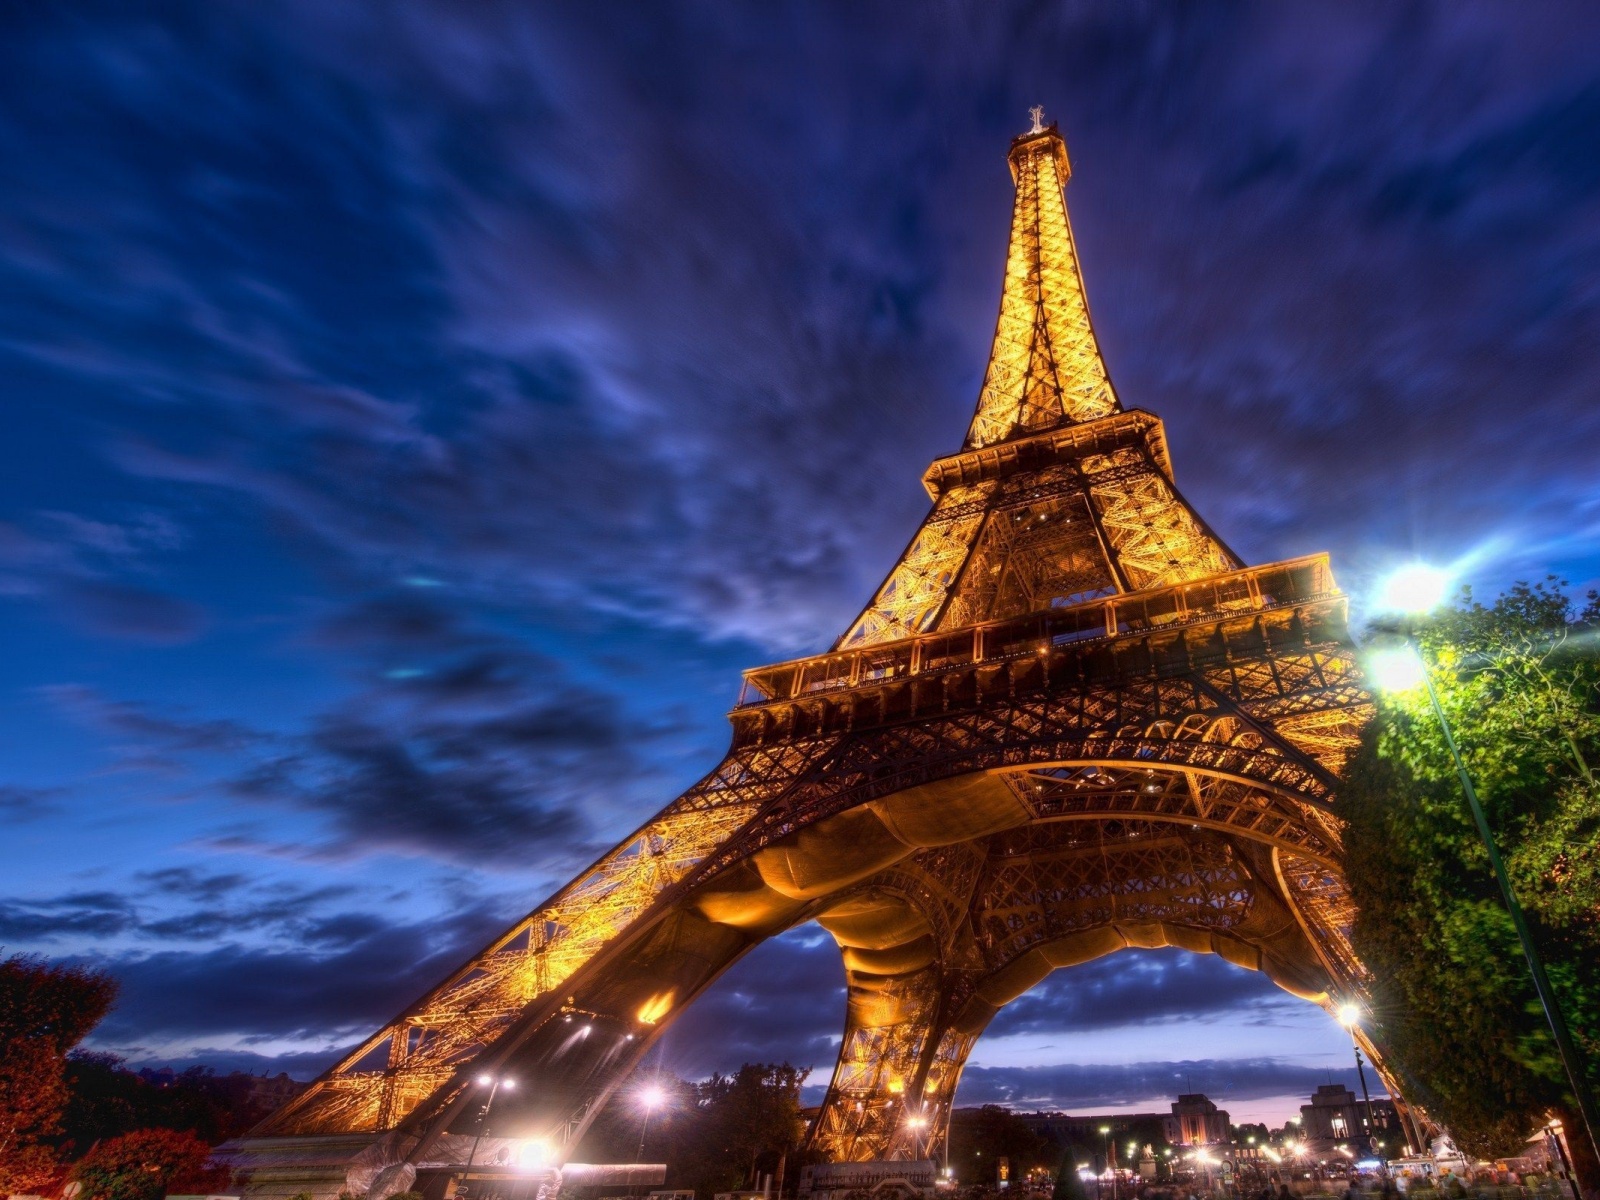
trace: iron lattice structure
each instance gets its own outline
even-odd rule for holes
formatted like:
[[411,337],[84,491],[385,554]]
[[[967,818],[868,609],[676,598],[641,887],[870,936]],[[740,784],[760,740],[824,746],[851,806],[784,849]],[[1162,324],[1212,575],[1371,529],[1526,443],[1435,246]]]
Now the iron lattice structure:
[[1017,138],[1008,156],[1017,192],[999,319],[976,415],[962,450],[928,468],[931,512],[868,606],[828,654],[747,671],[727,757],[711,773],[372,1037],[256,1132],[284,1136],[388,1132],[413,1161],[465,1119],[471,1079],[481,1071],[513,1070],[522,1080],[513,1124],[572,1144],[664,1027],[749,948],[799,923],[816,919],[839,942],[849,984],[842,1051],[811,1139],[835,1160],[899,1157],[938,1147],[964,1060],[992,1016],[1049,972],[1126,947],[1174,946],[1221,955],[1326,1008],[1363,991],[1364,971],[1348,944],[1352,907],[1343,881],[1336,781],[1369,710],[1345,627],[1345,607],[1324,555],[1247,568],[1178,492],[1161,420],[1118,400],[1094,336],[1063,194],[1070,165],[1053,125]]

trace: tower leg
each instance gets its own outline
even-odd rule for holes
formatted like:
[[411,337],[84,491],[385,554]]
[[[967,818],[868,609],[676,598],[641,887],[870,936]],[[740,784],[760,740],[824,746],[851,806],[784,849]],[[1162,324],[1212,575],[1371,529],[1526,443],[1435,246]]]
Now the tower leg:
[[902,976],[885,977],[851,973],[847,1023],[835,1072],[811,1137],[811,1147],[835,1162],[939,1157],[947,1135],[951,1101],[962,1065],[977,1036],[945,1028],[946,987],[936,966]]

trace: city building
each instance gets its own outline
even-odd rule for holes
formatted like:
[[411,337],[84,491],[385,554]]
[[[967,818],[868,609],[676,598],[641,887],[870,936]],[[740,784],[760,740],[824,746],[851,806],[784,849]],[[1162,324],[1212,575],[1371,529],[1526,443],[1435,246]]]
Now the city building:
[[1103,1139],[1102,1129],[1109,1129],[1113,1135],[1138,1134],[1152,1127],[1161,1128],[1168,1114],[1158,1113],[1134,1113],[1122,1112],[1103,1114],[1077,1115],[1053,1111],[1017,1115],[1036,1133],[1058,1143],[1097,1144]]
[[1203,1094],[1181,1094],[1171,1105],[1171,1114],[1163,1118],[1164,1133],[1167,1141],[1173,1145],[1206,1146],[1230,1142],[1230,1118],[1228,1112],[1221,1110]]
[[1394,1147],[1400,1146],[1404,1139],[1395,1105],[1386,1097],[1374,1098],[1371,1103],[1373,1129],[1368,1129],[1365,1102],[1350,1089],[1341,1084],[1326,1084],[1318,1087],[1308,1104],[1301,1106],[1301,1130],[1307,1149],[1313,1152],[1325,1153],[1342,1146],[1363,1145],[1370,1134]]

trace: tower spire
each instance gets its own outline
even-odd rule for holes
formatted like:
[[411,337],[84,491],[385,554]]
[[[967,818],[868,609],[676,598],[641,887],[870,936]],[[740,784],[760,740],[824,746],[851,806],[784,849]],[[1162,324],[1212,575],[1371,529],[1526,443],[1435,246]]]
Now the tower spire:
[[978,447],[1062,425],[1103,417],[1122,408],[1111,383],[1094,334],[1063,192],[1071,171],[1066,149],[1055,123],[1044,124],[1042,107],[1030,109],[1034,128],[1013,141],[1008,157],[1016,189],[1007,263],[999,315],[990,358],[975,417],[967,435],[967,447]]

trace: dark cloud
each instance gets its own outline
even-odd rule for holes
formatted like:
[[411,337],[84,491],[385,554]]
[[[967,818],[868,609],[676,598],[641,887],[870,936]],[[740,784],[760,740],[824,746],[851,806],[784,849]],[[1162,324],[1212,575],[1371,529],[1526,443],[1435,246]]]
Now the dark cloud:
[[1305,1005],[1304,1001],[1286,994],[1263,975],[1240,968],[1216,956],[1169,951],[1123,951],[1052,975],[1001,1011],[989,1028],[990,1036],[1043,1032],[1079,1033],[1167,1020],[1180,1011],[1189,1020],[1203,1020],[1224,1013],[1244,1022]]
[[357,698],[323,715],[284,752],[265,756],[229,783],[236,795],[259,803],[292,805],[326,818],[332,838],[322,851],[350,854],[389,849],[476,862],[573,865],[597,848],[593,819],[616,809],[616,799],[653,774],[642,752],[670,728],[632,719],[614,695],[567,680],[557,663],[476,637],[457,647],[462,651],[410,659],[411,666],[391,669]]
[[232,895],[247,885],[247,877],[238,873],[211,873],[198,868],[185,866],[160,869],[141,873],[137,878],[152,892],[178,897],[183,899],[216,902]]
[[59,589],[58,600],[64,611],[95,633],[160,645],[170,645],[190,641],[202,633],[207,623],[204,612],[198,606],[176,597],[138,587],[103,581],[74,581]]
[[72,894],[48,899],[0,901],[0,941],[55,944],[74,937],[89,938],[107,937],[124,932],[137,924],[133,907],[126,897],[117,894],[102,892]]
[[98,1045],[135,1049],[142,1039],[188,1038],[201,1045],[208,1038],[245,1031],[260,1042],[281,1038],[311,1039],[327,1045],[331,1053],[395,1014],[397,997],[413,998],[440,980],[464,955],[486,943],[505,919],[505,914],[473,907],[416,925],[373,921],[367,928],[321,945],[315,941],[296,949],[253,948],[228,943],[203,951],[168,951],[95,960],[114,973],[122,986],[117,1008],[94,1035]]
[[196,718],[159,712],[141,703],[111,699],[92,687],[62,683],[42,689],[44,696],[67,716],[116,740],[119,744],[161,754],[202,754],[240,752],[260,743],[264,736],[231,719]]
[[54,511],[37,514],[34,533],[14,524],[0,523],[0,594],[41,600],[49,612],[92,634],[164,647],[189,642],[205,631],[210,617],[198,603],[139,582],[128,582],[127,575],[142,577],[150,573],[149,557],[182,545],[183,534],[165,515],[144,512],[124,522],[92,520],[72,513]]
[[[267,733],[230,720],[195,720],[140,703],[110,699],[89,686],[56,684],[45,691],[58,710],[114,739],[125,766],[182,774],[189,792],[197,775],[211,788],[254,806],[286,806],[322,817],[328,834],[308,851],[318,857],[349,857],[393,850],[466,862],[574,867],[604,848],[593,819],[626,809],[625,798],[655,773],[642,751],[678,731],[669,721],[632,718],[613,694],[572,682],[559,663],[482,632],[443,637],[444,624],[422,652],[403,659],[411,665],[377,671],[357,696],[320,714],[300,733]],[[370,664],[391,660],[397,649],[419,649],[408,624],[401,630],[376,622],[364,625]],[[169,887],[185,886],[189,876],[164,876]],[[227,844],[243,847],[250,841],[232,834]]]
[[821,1085],[831,1072],[845,1021],[845,977],[840,952],[832,937],[812,923],[760,945],[732,968],[665,1032],[658,1054],[665,1067],[687,1078],[702,1078],[715,1071],[729,1072],[746,1062],[785,1062],[819,1069]]
[[0,784],[0,815],[9,822],[17,823],[42,819],[59,811],[59,801],[63,793],[63,789],[18,786]]

